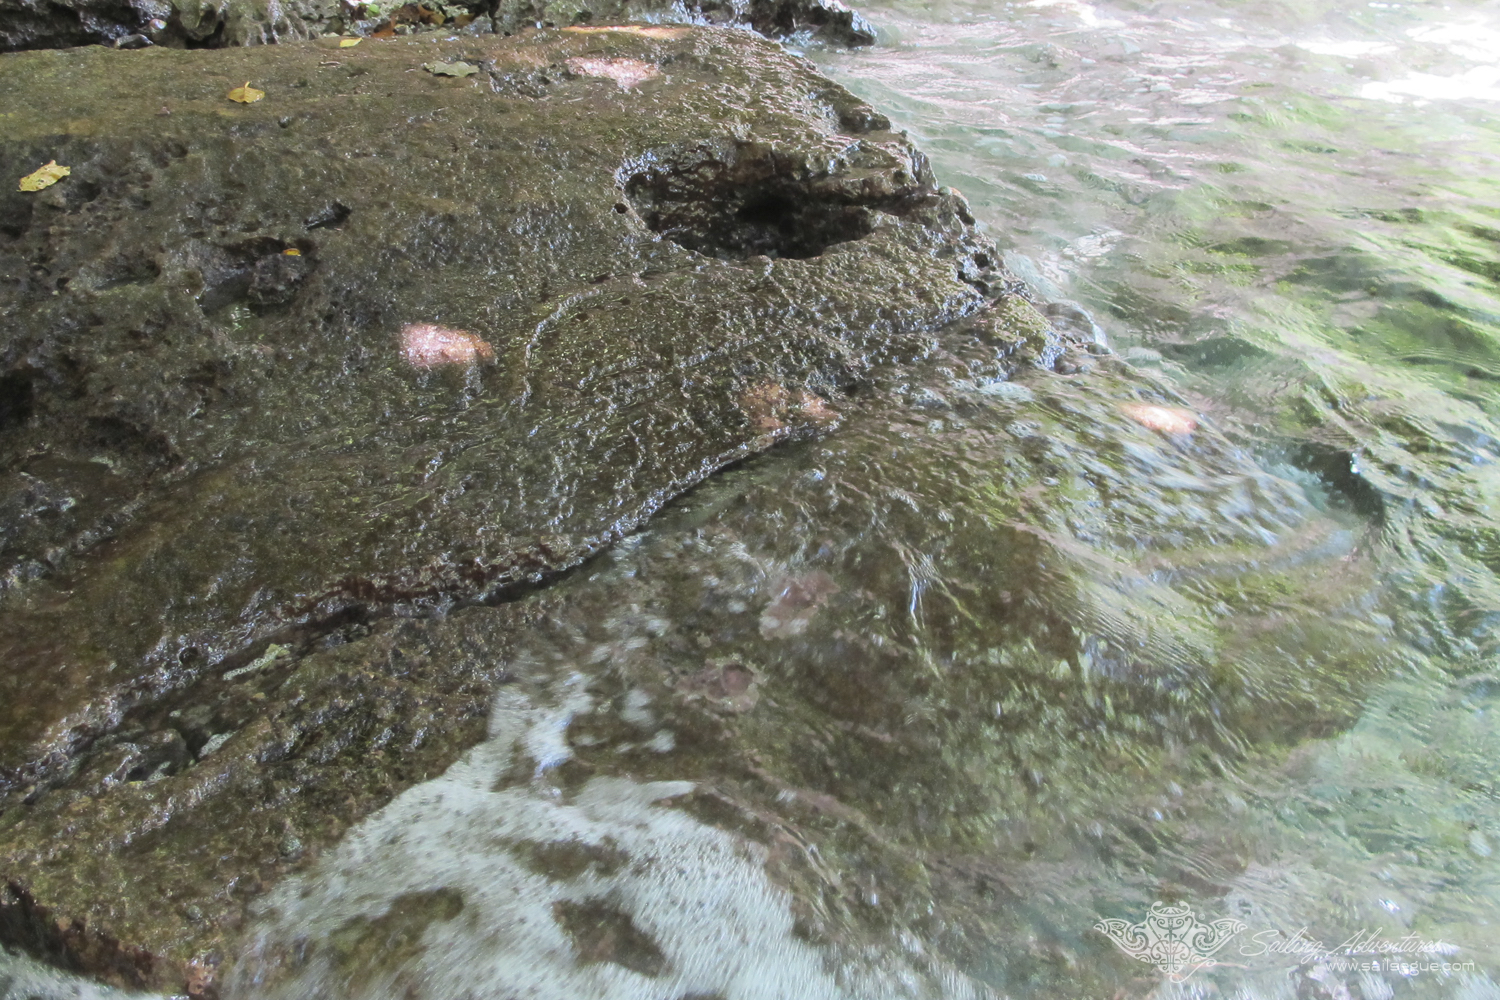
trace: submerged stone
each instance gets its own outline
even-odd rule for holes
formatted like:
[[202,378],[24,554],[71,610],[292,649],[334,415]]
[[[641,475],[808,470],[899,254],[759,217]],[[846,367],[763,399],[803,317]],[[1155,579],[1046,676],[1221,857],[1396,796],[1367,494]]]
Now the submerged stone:
[[[1275,856],[1221,797],[1227,772],[1249,793],[1257,765],[1350,724],[1371,680],[1402,660],[1368,621],[1379,575],[1344,520],[1319,511],[1296,484],[1266,473],[1205,420],[1189,434],[1144,426],[1121,407],[1180,403],[1116,359],[1073,351],[1069,375],[1019,356],[1029,329],[1004,322],[1021,307],[1008,301],[948,330],[925,363],[894,368],[842,403],[839,432],[762,455],[704,483],[601,558],[545,592],[546,613],[506,651],[515,682],[496,697],[488,740],[439,778],[410,789],[352,829],[343,842],[254,904],[226,981],[231,998],[520,996],[557,1000],[714,996],[744,1000],[793,996],[857,1000],[1137,995],[1158,984],[1089,927],[1156,894],[1197,892],[1212,905],[1258,880],[1256,860]],[[464,897],[464,918],[430,926],[421,952],[399,952],[356,981],[342,965],[341,934],[400,914],[405,900],[444,890]],[[1361,915],[1341,906],[1315,914],[1323,938]]]
[[[479,736],[492,687],[512,674],[504,651],[547,604],[499,603],[584,562],[711,472],[786,440],[822,433],[880,365],[930,355],[940,329],[983,308],[1005,278],[958,198],[938,192],[924,158],[875,113],[779,48],[745,31],[697,28],[529,32],[513,38],[388,40],[335,52],[314,45],[223,52],[85,49],[0,55],[0,170],[18,179],[53,158],[73,172],[47,191],[0,193],[0,663],[0,935],[60,964],[132,986],[209,990],[248,902],[411,783],[438,773]],[[833,591],[811,579],[779,608],[772,633],[792,635]],[[703,693],[743,711],[756,704],[753,677],[728,670]],[[631,83],[569,69],[583,59],[655,67]],[[432,77],[421,65],[461,62],[480,67],[470,78]],[[266,98],[244,106],[223,97],[248,78]]]

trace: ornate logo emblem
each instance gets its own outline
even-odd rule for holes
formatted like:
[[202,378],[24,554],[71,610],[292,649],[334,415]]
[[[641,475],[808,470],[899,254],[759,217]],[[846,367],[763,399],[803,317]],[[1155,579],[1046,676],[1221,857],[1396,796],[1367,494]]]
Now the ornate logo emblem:
[[1105,934],[1126,954],[1138,960],[1155,965],[1175,983],[1185,982],[1194,972],[1217,964],[1212,956],[1247,925],[1230,917],[1205,923],[1197,919],[1190,907],[1155,902],[1143,922],[1133,924],[1121,919],[1102,919],[1094,927]]

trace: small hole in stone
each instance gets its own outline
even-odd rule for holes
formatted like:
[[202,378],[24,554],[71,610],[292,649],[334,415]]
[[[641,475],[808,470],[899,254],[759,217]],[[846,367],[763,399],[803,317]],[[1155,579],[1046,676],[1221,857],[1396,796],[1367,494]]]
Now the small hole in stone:
[[628,212],[628,206],[623,203],[617,203],[613,206],[614,212],[622,214]]
[[862,200],[809,176],[804,165],[798,165],[795,157],[774,156],[762,147],[738,145],[725,149],[699,145],[685,150],[658,150],[636,161],[641,165],[625,182],[625,194],[649,228],[683,247],[715,258],[737,260],[758,256],[807,259],[818,256],[831,246],[861,239],[873,233],[878,210],[898,211],[907,194]]

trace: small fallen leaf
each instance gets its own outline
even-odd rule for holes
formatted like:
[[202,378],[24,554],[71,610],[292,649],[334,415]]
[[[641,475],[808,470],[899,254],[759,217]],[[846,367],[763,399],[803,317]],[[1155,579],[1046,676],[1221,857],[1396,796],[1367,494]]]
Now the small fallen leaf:
[[344,38],[339,40],[339,48],[351,48],[360,44],[362,38]]
[[265,96],[265,92],[251,87],[247,81],[243,86],[232,90],[228,93],[228,99],[240,103],[249,104],[260,100]]
[[33,192],[45,189],[56,183],[62,178],[71,174],[71,168],[64,166],[59,166],[54,159],[30,174],[20,179],[19,190],[27,192]]
[[287,256],[301,256],[301,251],[296,248],[288,248],[283,251],[283,254]]
[[461,61],[457,61],[449,63],[436,62],[423,64],[422,68],[435,75],[455,77],[466,77],[478,72],[477,67]]
[[377,27],[375,31],[371,33],[370,37],[381,39],[388,39],[397,37],[394,25],[391,22],[387,21]]

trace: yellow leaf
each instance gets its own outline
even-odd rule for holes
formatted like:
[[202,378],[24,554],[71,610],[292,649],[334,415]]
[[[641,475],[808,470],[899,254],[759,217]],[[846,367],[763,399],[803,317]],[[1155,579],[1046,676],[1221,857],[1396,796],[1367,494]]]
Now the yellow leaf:
[[71,168],[64,166],[59,166],[54,159],[19,181],[19,190],[29,192],[39,191],[51,186],[61,179],[71,173]]
[[301,250],[294,248],[288,248],[283,251],[283,254],[289,256],[301,256]]
[[231,90],[227,96],[231,101],[247,104],[261,100],[265,95],[264,91],[252,88],[247,81],[242,87]]
[[350,48],[356,46],[360,43],[361,39],[356,37],[357,38],[344,38],[339,41],[339,48]]

